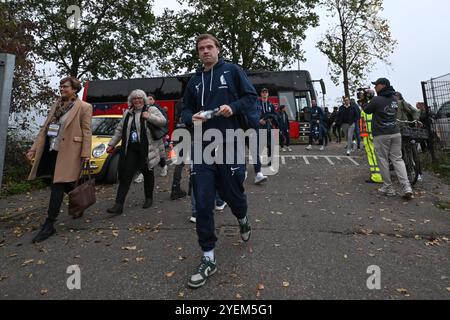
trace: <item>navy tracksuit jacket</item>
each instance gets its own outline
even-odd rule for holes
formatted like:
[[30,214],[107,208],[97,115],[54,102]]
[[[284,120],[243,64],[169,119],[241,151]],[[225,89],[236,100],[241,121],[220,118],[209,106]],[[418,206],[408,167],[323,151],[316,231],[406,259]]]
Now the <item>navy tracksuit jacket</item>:
[[[257,93],[242,69],[235,65],[226,63],[221,58],[211,71],[204,72],[200,70],[192,77],[187,86],[184,96],[182,114],[183,121],[188,127],[192,127],[192,115],[202,110],[212,110],[223,105],[229,105],[233,111],[233,116],[229,118],[219,117],[206,121],[202,127],[204,131],[208,129],[219,129],[225,137],[225,129],[240,129],[240,123],[236,115],[249,113],[256,107]],[[197,219],[196,226],[200,246],[204,252],[214,249],[217,238],[215,234],[214,212],[216,189],[220,196],[230,207],[234,215],[240,220],[247,215],[247,201],[243,185],[245,179],[246,163],[220,164],[196,164],[195,154],[192,152],[192,158],[195,162],[191,173],[192,183],[196,204]],[[194,144],[202,143],[202,147],[206,147],[208,142],[194,141]],[[234,143],[235,155],[237,152],[237,147]]]

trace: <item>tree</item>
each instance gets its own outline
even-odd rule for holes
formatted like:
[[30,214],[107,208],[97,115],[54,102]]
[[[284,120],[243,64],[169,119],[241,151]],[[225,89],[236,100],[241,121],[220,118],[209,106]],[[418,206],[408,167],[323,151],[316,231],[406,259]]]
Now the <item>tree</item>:
[[204,33],[210,33],[216,36],[222,44],[222,54],[224,58],[240,65],[245,69],[260,69],[279,70],[299,59],[303,60],[303,51],[297,50],[295,45],[305,40],[307,27],[318,25],[318,15],[313,11],[318,0],[212,0],[178,0],[179,4],[189,7],[178,12],[167,10],[157,20],[155,47],[159,48],[156,60],[159,69],[167,74],[174,74],[182,70],[187,71],[193,71],[198,63],[194,42],[197,35]]
[[343,80],[345,95],[350,97],[350,90],[354,91],[361,83],[367,73],[371,72],[376,60],[389,64],[388,60],[388,56],[393,53],[397,43],[392,37],[389,26],[386,20],[381,18],[379,14],[383,9],[383,0],[324,0],[323,3],[333,18],[337,18],[337,23],[331,26],[327,33],[317,44],[317,48],[328,57],[332,81],[337,85]]
[[21,12],[20,8],[12,2],[7,3],[0,3],[0,52],[12,54],[16,56],[12,94],[10,112],[12,119],[19,129],[27,130],[33,122],[35,118],[40,112],[41,107],[48,106],[55,97],[55,93],[49,85],[48,79],[38,71],[36,65],[39,61],[34,53],[36,46],[33,36],[31,34],[35,26],[31,22],[24,19],[20,16]]
[[128,77],[145,72],[148,66],[148,59],[150,55],[150,46],[149,41],[154,20],[154,16],[151,10],[151,2],[144,0],[99,0],[95,1],[83,0],[24,0],[25,9],[29,12],[29,18],[37,27],[34,35],[38,42],[37,52],[45,61],[52,61],[56,63],[60,75],[70,75],[80,78],[86,77],[96,79],[102,77],[114,78],[119,77]]

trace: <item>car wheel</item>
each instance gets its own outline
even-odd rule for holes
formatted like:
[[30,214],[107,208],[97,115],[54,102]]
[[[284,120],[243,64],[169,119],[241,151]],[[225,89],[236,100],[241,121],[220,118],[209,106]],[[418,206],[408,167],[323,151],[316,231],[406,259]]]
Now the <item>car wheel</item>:
[[117,183],[118,179],[118,173],[119,159],[119,155],[114,155],[112,159],[110,160],[105,177],[105,182],[109,184],[113,184]]

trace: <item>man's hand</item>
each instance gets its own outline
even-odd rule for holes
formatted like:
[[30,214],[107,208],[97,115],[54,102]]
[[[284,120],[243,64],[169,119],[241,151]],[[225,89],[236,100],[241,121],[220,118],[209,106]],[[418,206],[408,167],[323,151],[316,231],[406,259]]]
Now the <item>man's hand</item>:
[[202,123],[206,121],[207,119],[205,117],[201,116],[202,111],[201,111],[197,113],[192,116],[192,122],[195,124]]
[[86,163],[90,161],[90,157],[82,157],[81,160],[83,163]]
[[107,153],[109,154],[113,153],[115,148],[111,146],[108,146],[106,150]]
[[26,158],[30,161],[32,161],[34,159],[35,155],[36,152],[31,150],[29,150],[26,154]]
[[221,115],[225,117],[225,118],[229,118],[229,117],[233,116],[233,112],[232,108],[228,105],[222,105],[219,110],[218,115]]

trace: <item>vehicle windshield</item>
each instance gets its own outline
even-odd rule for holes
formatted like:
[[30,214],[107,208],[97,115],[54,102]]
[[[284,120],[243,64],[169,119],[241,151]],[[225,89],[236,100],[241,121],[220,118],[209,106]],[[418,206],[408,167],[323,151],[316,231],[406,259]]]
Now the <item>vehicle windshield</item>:
[[121,119],[119,118],[93,118],[92,121],[92,133],[93,135],[102,136],[113,136],[115,130],[119,123]]

